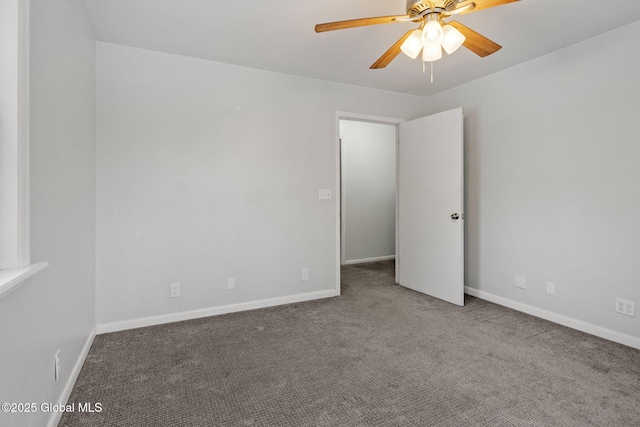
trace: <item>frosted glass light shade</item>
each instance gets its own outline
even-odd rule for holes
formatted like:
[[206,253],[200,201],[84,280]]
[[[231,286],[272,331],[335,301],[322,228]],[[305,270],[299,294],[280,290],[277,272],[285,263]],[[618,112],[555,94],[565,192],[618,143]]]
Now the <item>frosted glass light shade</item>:
[[443,38],[443,31],[442,27],[438,21],[433,20],[426,23],[422,33],[422,41],[425,48],[430,47],[440,46],[442,42]]
[[466,39],[464,35],[454,27],[450,25],[445,25],[443,28],[443,37],[442,46],[447,53],[450,54],[457,50],[464,42]]
[[401,46],[401,51],[414,60],[416,58],[422,49],[422,31],[418,29],[413,31],[409,37],[405,40]]
[[424,61],[432,62],[438,60],[442,58],[442,49],[440,45],[433,47],[427,47],[425,46],[423,50],[422,59]]

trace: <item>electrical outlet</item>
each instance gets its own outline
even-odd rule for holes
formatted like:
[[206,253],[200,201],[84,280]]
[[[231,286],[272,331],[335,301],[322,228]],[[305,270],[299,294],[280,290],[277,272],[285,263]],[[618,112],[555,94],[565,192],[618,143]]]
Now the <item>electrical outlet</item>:
[[61,362],[60,364],[60,357],[61,349],[58,349],[56,353],[54,355],[54,380],[56,381],[59,379]]
[[526,289],[526,281],[524,276],[518,275],[514,275],[514,286],[521,289]]
[[555,296],[555,283],[546,281],[546,294],[548,295]]
[[231,277],[227,279],[227,290],[234,290],[235,288],[235,278]]
[[181,287],[180,283],[172,283],[170,286],[170,297],[172,298],[176,298],[181,296]]
[[627,301],[625,305],[625,314],[629,315],[630,316],[635,317],[635,303],[632,301]]
[[301,272],[301,281],[308,281],[309,279],[309,270],[307,269],[302,269]]
[[616,304],[615,308],[616,312],[633,317],[635,317],[635,302],[616,297]]

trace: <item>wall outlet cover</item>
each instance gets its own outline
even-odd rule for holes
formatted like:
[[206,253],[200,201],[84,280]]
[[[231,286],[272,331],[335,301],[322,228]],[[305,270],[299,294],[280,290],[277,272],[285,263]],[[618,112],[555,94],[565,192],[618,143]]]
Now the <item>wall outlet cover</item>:
[[172,298],[176,298],[181,296],[181,287],[180,283],[172,283],[170,286],[170,297]]
[[61,363],[60,361],[60,357],[61,349],[58,349],[56,353],[54,355],[54,380],[56,381],[59,379]]
[[555,283],[551,282],[546,282],[546,294],[549,295],[554,296],[555,294]]
[[633,301],[627,300],[617,297],[616,302],[615,311],[621,314],[623,314],[631,317],[635,317],[635,302]]

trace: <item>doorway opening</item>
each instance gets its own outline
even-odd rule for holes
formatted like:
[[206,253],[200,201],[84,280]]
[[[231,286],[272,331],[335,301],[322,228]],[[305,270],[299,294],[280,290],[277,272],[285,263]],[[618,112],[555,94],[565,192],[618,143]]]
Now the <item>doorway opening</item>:
[[337,287],[340,294],[340,270],[344,266],[384,261],[392,264],[396,258],[397,236],[397,177],[398,123],[404,121],[399,119],[362,115],[351,113],[339,113],[337,119],[337,145],[339,200],[338,207],[339,227],[337,239],[338,251],[337,268],[338,274]]
[[[407,121],[345,114],[339,115],[336,121],[337,148],[336,152],[338,193],[346,187],[345,203],[336,203],[337,225],[347,221],[351,207],[348,171],[341,168],[341,124],[348,120],[391,125],[396,128],[395,225],[395,282],[403,286],[460,306],[464,305],[464,175],[463,108],[454,109]],[[384,245],[374,247],[378,252],[353,256],[349,250],[348,223],[346,232],[342,226],[337,226],[336,252],[337,256],[337,295],[340,295],[340,267],[352,258],[358,262],[374,260],[380,256],[391,256],[379,251]],[[385,210],[379,206],[364,211],[370,213]],[[360,153],[355,156],[356,161],[360,161],[367,156]],[[342,236],[347,237],[344,251],[342,247]],[[363,218],[357,218],[357,222],[363,223]]]

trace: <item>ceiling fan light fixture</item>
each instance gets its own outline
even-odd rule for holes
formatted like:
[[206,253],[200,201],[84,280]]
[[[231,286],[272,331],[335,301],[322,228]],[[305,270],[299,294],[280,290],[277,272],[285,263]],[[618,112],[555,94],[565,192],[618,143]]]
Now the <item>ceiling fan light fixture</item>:
[[432,62],[438,60],[442,58],[442,49],[440,45],[432,47],[429,47],[425,46],[423,50],[422,59],[424,61],[428,62]]
[[422,42],[422,31],[419,29],[415,29],[411,34],[402,44],[401,47],[402,52],[414,60],[418,56],[423,47]]
[[450,25],[445,25],[443,28],[443,37],[442,46],[447,53],[447,54],[451,54],[457,50],[464,43],[466,39],[464,35],[457,29]]
[[443,38],[443,30],[441,24],[436,20],[429,20],[425,25],[422,34],[422,41],[425,48],[430,47],[438,47],[441,45]]
[[[500,45],[456,21],[443,22],[455,14],[464,14],[478,10],[482,10],[520,1],[521,0],[406,0],[406,15],[396,15],[354,19],[318,24],[314,27],[317,33],[352,28],[383,24],[410,22],[421,25],[417,30],[409,30],[388,49],[371,65],[369,69],[379,69],[384,68],[402,52],[411,58],[417,58],[422,49],[423,69],[424,74],[425,62],[430,62],[433,70],[433,61],[441,59],[443,49],[450,55],[462,45],[480,57],[485,57],[492,54],[501,49]],[[419,37],[422,47],[417,41]]]

